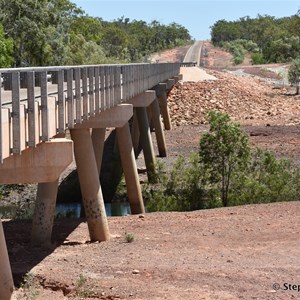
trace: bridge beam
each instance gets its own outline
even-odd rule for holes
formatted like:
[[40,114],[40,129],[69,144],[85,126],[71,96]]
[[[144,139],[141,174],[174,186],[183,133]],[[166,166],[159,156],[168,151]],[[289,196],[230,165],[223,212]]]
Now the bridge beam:
[[7,184],[46,182],[52,182],[56,180],[70,163],[73,161],[73,145],[72,141],[65,139],[53,139],[53,140],[39,144],[34,148],[29,148],[23,151],[21,155],[14,155],[6,158],[0,166],[0,183]]
[[96,128],[121,127],[125,125],[132,116],[133,114],[133,106],[130,104],[125,103],[127,104],[121,104],[99,113],[93,117],[91,117],[86,121],[80,124],[76,124],[74,127],[75,129],[86,128]]
[[100,183],[98,170],[94,150],[91,136],[89,128],[84,128],[80,129],[70,129],[71,137],[74,143],[74,152],[82,194],[84,207],[88,225],[90,237],[91,241],[106,241],[110,239],[110,235],[109,231],[107,218]]
[[9,260],[4,233],[1,219],[0,221],[0,299],[3,300],[10,300],[14,289],[13,279]]

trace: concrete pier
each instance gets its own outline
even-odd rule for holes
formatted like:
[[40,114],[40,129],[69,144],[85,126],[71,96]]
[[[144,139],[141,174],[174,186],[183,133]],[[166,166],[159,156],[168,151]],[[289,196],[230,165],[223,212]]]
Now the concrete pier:
[[135,107],[134,109],[133,118],[132,122],[131,133],[132,142],[134,150],[135,156],[136,158],[138,154],[138,150],[140,141],[140,135],[138,123]]
[[150,183],[154,183],[157,181],[156,176],[156,171],[155,169],[156,165],[156,161],[155,157],[154,152],[151,135],[148,119],[147,111],[146,107],[136,107],[137,118],[139,126],[140,136],[140,140],[142,147],[146,166],[147,170],[148,179]]
[[58,178],[54,182],[40,183],[38,185],[37,195],[36,200],[34,213],[32,226],[31,241],[34,245],[46,246],[51,243],[51,239],[53,224],[55,213],[56,200],[58,187]]
[[110,236],[107,219],[101,188],[99,179],[99,175],[94,152],[90,129],[86,128],[81,129],[74,129],[70,130],[72,139],[74,143],[74,152],[82,194],[84,207],[88,225],[90,237],[91,241],[106,241],[110,239]]
[[129,199],[131,211],[132,214],[137,214],[144,213],[145,211],[142,195],[136,163],[135,158],[134,151],[131,139],[129,126],[127,122],[123,127],[116,128],[117,138],[122,165],[125,177],[126,184],[127,188],[127,194]]
[[10,300],[14,289],[14,287],[11,269],[7,250],[5,238],[3,230],[2,222],[0,219],[0,299],[3,300]]
[[166,157],[167,155],[167,150],[164,132],[162,123],[160,115],[160,110],[159,105],[157,97],[152,103],[150,106],[153,124],[155,131],[156,138],[157,140],[157,144],[160,158],[161,157]]
[[106,128],[93,128],[92,131],[92,139],[93,147],[95,155],[96,162],[98,171],[98,174],[100,174],[101,167],[103,155],[104,145],[105,138]]
[[167,84],[165,83],[160,83],[156,88],[156,94],[159,100],[160,108],[163,119],[165,130],[171,130],[172,124],[171,126],[171,121],[168,107],[167,102]]

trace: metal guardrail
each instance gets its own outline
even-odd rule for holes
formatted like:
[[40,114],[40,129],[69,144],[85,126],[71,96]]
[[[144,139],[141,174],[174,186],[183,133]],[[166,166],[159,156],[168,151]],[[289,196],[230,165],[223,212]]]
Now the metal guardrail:
[[3,78],[3,86],[0,90],[0,104],[1,108],[0,119],[0,161],[13,154],[21,154],[21,151],[29,147],[35,147],[39,142],[48,141],[51,137],[85,121],[99,113],[121,103],[125,103],[130,99],[162,82],[179,74],[180,70],[180,63],[164,63],[162,64],[139,64],[76,66],[0,69],[0,78]]

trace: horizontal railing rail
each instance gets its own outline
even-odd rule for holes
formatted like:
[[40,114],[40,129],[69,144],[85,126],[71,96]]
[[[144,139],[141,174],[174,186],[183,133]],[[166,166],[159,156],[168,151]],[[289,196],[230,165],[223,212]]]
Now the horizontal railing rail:
[[130,99],[159,84],[179,74],[180,70],[180,63],[164,63],[162,64],[132,64],[110,65],[65,66],[59,67],[39,67],[4,69],[0,69],[0,76],[2,84],[0,91],[0,103],[1,107],[0,120],[0,161],[14,154],[19,154],[28,147],[35,147],[39,142],[47,141],[57,134],[65,132],[66,129],[70,129],[94,116],[100,112],[111,108],[121,103],[125,103]]

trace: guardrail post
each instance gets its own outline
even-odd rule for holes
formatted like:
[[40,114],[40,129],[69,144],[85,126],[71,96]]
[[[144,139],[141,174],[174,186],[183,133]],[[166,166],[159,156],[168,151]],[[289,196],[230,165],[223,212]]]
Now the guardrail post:
[[90,129],[86,128],[87,129],[70,129],[71,137],[74,143],[74,152],[82,194],[84,207],[88,225],[91,241],[105,241],[110,239],[108,224],[104,204],[99,178],[98,168],[97,168],[93,145],[91,136]]
[[21,127],[20,106],[20,77],[19,72],[15,73],[12,73],[12,117],[13,144],[12,153],[17,154],[21,154]]
[[10,300],[14,289],[13,279],[9,260],[6,244],[3,228],[1,219],[0,222],[0,299],[3,300]]
[[48,93],[47,76],[47,72],[40,72],[38,77],[37,75],[37,77],[40,81],[39,86],[40,84],[41,90],[41,102],[40,109],[41,107],[42,125],[42,135],[41,140],[43,141],[47,141],[50,139],[49,134],[49,123],[51,122],[49,119],[48,100]]

